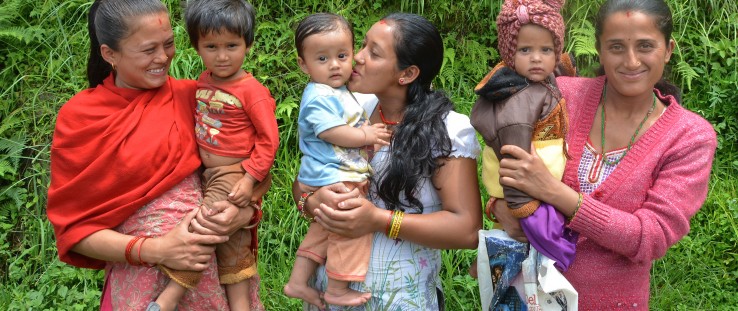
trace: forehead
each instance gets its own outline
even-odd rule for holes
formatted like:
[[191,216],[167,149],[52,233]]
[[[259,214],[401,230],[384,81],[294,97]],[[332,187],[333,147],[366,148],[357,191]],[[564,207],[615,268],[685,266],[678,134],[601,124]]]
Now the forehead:
[[539,25],[533,24],[524,24],[520,29],[518,33],[518,41],[534,41],[537,43],[544,43],[540,41],[544,41],[547,43],[553,43],[553,34],[547,29]]
[[382,20],[373,25],[366,34],[365,39],[367,45],[372,44],[376,45],[381,48],[387,50],[391,50],[394,46],[394,35],[396,26],[390,22]]
[[219,28],[221,29],[211,31],[204,33],[200,33],[200,39],[205,40],[233,40],[244,39],[241,34],[232,32],[224,28]]
[[349,51],[353,50],[353,44],[351,34],[343,28],[330,31],[311,35],[306,38],[303,43],[303,48],[305,52],[311,53],[334,50],[343,51]]
[[655,18],[644,13],[636,11],[620,11],[612,14],[606,18],[603,24],[603,28],[602,37],[606,39],[641,39],[659,37],[663,40],[664,36],[657,27]]
[[155,32],[172,32],[172,28],[170,22],[168,14],[164,11],[159,13],[154,13],[132,18],[128,21],[129,32],[130,30],[129,36],[153,34]]

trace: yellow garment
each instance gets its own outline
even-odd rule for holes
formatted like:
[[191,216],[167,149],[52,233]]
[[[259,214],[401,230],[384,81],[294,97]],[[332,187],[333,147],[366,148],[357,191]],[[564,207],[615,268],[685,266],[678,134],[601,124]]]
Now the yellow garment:
[[[563,175],[566,162],[566,156],[564,153],[564,138],[539,141],[532,141],[537,153],[553,176],[560,180]],[[500,164],[495,152],[488,146],[484,146],[482,157],[482,181],[489,195],[498,198],[504,198],[503,189],[499,182],[499,170]]]

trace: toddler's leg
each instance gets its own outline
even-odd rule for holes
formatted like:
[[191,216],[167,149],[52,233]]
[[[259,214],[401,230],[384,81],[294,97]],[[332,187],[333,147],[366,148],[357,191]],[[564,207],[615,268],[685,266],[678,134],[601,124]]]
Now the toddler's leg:
[[326,273],[328,278],[327,287],[324,297],[327,304],[345,306],[357,306],[365,303],[371,298],[371,293],[360,292],[349,288],[349,282],[364,282],[368,266],[371,249],[373,234],[369,234],[356,238],[347,238],[333,233],[329,233],[326,263]]
[[371,298],[371,293],[360,292],[349,288],[349,282],[345,281],[328,278],[327,288],[324,296],[326,303],[331,305],[346,306],[357,306],[365,304]]
[[249,284],[248,280],[244,280],[237,283],[225,285],[226,293],[228,299],[229,305],[231,311],[249,311],[251,306],[250,305],[249,293],[250,291]]
[[249,230],[241,229],[233,233],[229,238],[229,240],[216,246],[216,257],[218,265],[220,283],[225,285],[226,292],[229,304],[230,310],[250,310],[249,279],[257,274],[256,259],[251,249],[251,240],[252,234]]
[[292,270],[290,279],[284,289],[285,294],[289,297],[301,299],[322,309],[325,307],[322,301],[322,296],[320,292],[309,286],[308,282],[319,264],[324,264],[327,250],[327,240],[328,232],[321,226],[315,222],[312,222],[306,234],[297,251],[295,263]]
[[176,307],[185,294],[188,289],[172,280],[170,280],[166,287],[162,292],[157,298],[155,302],[158,304],[161,311],[173,311]]
[[320,308],[324,308],[319,292],[315,289],[309,286],[308,282],[310,278],[314,273],[318,265],[318,263],[308,258],[300,256],[296,256],[295,264],[294,264],[289,281],[284,288],[284,292],[286,296],[293,298],[301,299]]

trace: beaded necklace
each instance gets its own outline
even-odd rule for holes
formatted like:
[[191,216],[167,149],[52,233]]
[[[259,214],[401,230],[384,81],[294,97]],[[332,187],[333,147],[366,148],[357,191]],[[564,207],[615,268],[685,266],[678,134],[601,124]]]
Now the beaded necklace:
[[390,121],[386,120],[383,114],[381,105],[378,105],[379,115],[381,119],[381,120],[384,124],[392,126],[395,125],[399,124],[399,121]]
[[656,103],[656,96],[657,95],[653,94],[653,101],[651,106],[643,120],[640,123],[630,140],[625,151],[623,151],[621,156],[617,160],[613,161],[609,161],[605,155],[605,123],[606,125],[605,113],[606,85],[603,89],[603,95],[601,101],[602,108],[601,117],[601,138],[602,158],[604,164],[612,165],[616,165],[624,158],[627,153],[631,148],[634,141],[645,122],[655,109]]

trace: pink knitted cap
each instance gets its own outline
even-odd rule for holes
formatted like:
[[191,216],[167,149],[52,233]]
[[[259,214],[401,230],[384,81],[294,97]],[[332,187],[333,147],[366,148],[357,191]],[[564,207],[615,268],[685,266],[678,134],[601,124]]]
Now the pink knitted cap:
[[558,61],[562,52],[565,33],[565,28],[563,18],[559,12],[566,0],[505,0],[497,19],[498,41],[498,50],[504,62],[513,69],[514,67],[514,57],[517,46],[517,37],[521,26],[528,23],[532,23],[543,27],[549,30],[553,35],[556,58]]

